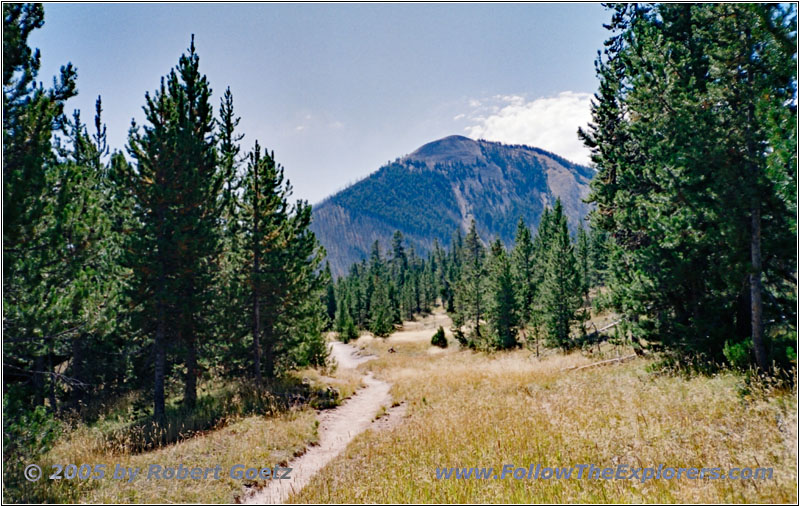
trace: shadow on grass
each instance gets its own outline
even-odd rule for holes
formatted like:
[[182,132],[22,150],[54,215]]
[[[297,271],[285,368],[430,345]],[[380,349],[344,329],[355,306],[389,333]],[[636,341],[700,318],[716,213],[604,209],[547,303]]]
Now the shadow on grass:
[[339,404],[339,394],[336,389],[316,387],[294,377],[288,377],[259,386],[254,383],[244,383],[229,385],[198,398],[194,407],[189,407],[179,402],[173,402],[166,407],[164,420],[160,424],[148,413],[122,426],[117,426],[107,433],[104,445],[111,448],[115,453],[134,454],[145,452],[190,438],[200,433],[221,428],[243,417],[255,415],[271,416],[307,405],[317,409],[331,408]]

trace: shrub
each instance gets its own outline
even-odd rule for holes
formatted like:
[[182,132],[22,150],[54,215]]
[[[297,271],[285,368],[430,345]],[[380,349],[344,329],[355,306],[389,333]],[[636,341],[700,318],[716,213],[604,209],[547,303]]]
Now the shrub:
[[723,354],[732,367],[741,370],[746,370],[751,365],[752,361],[751,357],[752,353],[752,343],[749,338],[746,340],[737,344],[726,340],[723,349]]
[[350,340],[358,337],[358,331],[352,319],[348,317],[343,328],[338,334],[339,340],[347,344]]
[[431,339],[431,344],[438,347],[446,348],[448,344],[445,335],[443,328],[440,325],[438,329]]

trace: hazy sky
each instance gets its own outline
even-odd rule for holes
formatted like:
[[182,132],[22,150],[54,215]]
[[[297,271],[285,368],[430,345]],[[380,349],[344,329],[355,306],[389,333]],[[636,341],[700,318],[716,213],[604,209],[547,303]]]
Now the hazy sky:
[[45,4],[45,26],[31,35],[30,46],[41,48],[43,65],[39,78],[48,85],[60,66],[69,61],[77,67],[79,96],[68,103],[68,110],[82,109],[84,121],[91,121],[96,96],[102,95],[111,147],[123,149],[132,117],[141,123],[144,92],[156,90],[160,79],[176,64],[194,32],[202,72],[208,76],[214,91],[215,106],[227,86],[233,91],[245,152],[256,140],[276,153],[295,189],[295,196],[315,202],[425,143],[452,134],[542,147],[577,162],[587,162],[587,155],[574,134],[579,125],[589,120],[589,100],[597,86],[593,61],[607,34],[602,25],[610,15],[597,4]]

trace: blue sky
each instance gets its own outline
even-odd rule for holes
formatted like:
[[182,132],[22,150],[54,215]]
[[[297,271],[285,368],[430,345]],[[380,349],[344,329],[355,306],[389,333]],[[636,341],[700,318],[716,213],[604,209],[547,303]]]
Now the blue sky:
[[610,16],[599,4],[45,4],[45,26],[31,35],[30,46],[41,48],[43,64],[39,79],[49,84],[61,64],[71,61],[78,69],[79,96],[68,103],[68,110],[81,109],[85,120],[90,121],[96,96],[102,95],[111,146],[123,149],[131,119],[141,120],[145,92],[156,90],[160,78],[174,66],[194,32],[202,70],[209,78],[216,100],[230,85],[244,135],[243,152],[256,140],[276,153],[295,189],[295,196],[315,202],[425,143],[452,134],[539,146],[578,162],[586,162],[588,156],[574,135],[578,125],[588,120],[588,102],[597,85],[593,61],[607,34],[602,25]]

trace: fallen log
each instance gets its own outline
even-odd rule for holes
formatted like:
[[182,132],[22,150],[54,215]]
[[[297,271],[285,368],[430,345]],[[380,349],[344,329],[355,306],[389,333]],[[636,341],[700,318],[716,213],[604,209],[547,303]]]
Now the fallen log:
[[621,319],[606,325],[598,330],[594,323],[590,324],[596,329],[592,332],[586,336],[586,341],[592,343],[596,343],[603,340],[601,333],[618,325],[622,321]]
[[587,365],[577,366],[570,367],[562,369],[561,371],[577,371],[598,366],[615,363],[622,362],[637,357],[637,354],[634,353],[629,355],[606,360],[601,361],[593,363]]
[[600,333],[615,326],[621,322],[621,319],[607,325],[600,329],[596,331],[596,333]]

